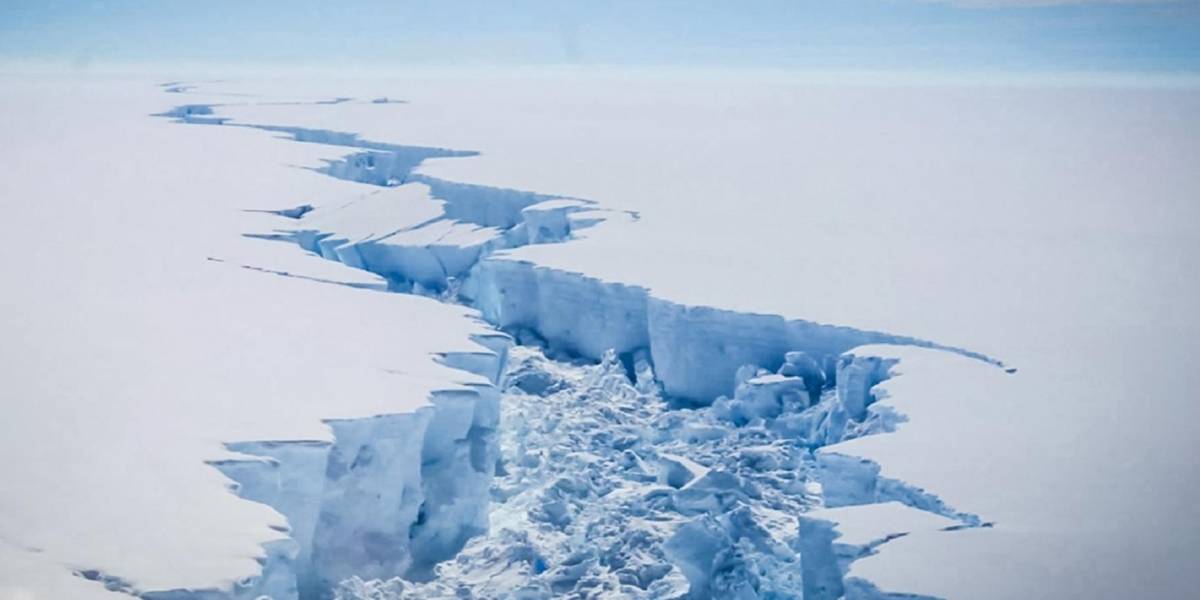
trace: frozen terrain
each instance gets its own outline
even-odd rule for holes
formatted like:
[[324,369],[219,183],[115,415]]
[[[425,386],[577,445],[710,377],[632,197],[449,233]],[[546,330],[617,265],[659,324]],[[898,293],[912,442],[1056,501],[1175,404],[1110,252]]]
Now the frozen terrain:
[[0,598],[340,598],[344,600],[447,597],[940,598],[1184,597],[1200,584],[1189,566],[1200,545],[1196,524],[1195,370],[1184,360],[1196,352],[1200,95],[1191,89],[816,85],[768,76],[474,76],[382,80],[178,82],[7,78],[2,87],[6,148],[0,191],[11,250],[0,261],[6,291],[0,362],[6,389],[0,531]]

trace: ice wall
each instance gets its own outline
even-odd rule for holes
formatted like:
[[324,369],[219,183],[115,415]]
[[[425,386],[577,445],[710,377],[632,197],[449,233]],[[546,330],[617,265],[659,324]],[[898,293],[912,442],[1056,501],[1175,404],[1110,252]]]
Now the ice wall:
[[324,477],[330,451],[330,443],[321,441],[267,441],[226,444],[230,450],[251,456],[247,459],[218,461],[213,463],[222,473],[237,482],[236,491],[241,497],[271,506],[287,518],[290,528],[287,533],[294,543],[294,554],[288,557],[279,557],[274,560],[283,564],[268,564],[264,569],[264,579],[290,578],[291,593],[286,593],[286,588],[267,595],[274,597],[295,597],[300,589],[312,589],[315,584],[311,572],[313,539],[321,506],[319,499],[323,491]]
[[502,333],[475,336],[479,351],[443,353],[438,360],[478,376],[478,382],[431,394],[428,406],[411,413],[327,420],[335,441],[266,441],[227,443],[227,447],[243,457],[214,461],[213,465],[235,482],[232,489],[241,497],[271,506],[288,519],[287,537],[264,547],[263,572],[226,590],[169,590],[142,594],[156,600],[236,599],[257,600],[264,596],[277,600],[326,598],[337,583],[353,576],[384,578],[401,576],[418,579],[427,576],[433,565],[454,555],[469,538],[488,529],[488,490],[498,458],[496,435],[499,418],[499,384],[503,375],[511,339]]
[[773,370],[782,365],[787,351],[803,351],[816,358],[833,357],[854,347],[876,342],[931,346],[935,344],[908,337],[789,319],[776,315],[743,313],[702,306],[690,306],[653,296],[644,288],[602,281],[579,273],[543,267],[529,262],[500,256],[483,258],[471,272],[471,281],[461,289],[461,296],[480,309],[485,319],[505,330],[530,330],[557,349],[598,361],[608,348],[623,354],[647,348],[667,395],[705,405],[719,395],[733,393],[734,373],[744,364],[757,364]]

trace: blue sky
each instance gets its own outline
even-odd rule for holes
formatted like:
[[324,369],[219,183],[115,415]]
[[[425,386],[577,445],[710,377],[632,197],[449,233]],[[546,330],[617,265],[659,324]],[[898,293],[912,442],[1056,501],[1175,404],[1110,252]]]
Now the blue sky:
[[513,65],[571,65],[763,67],[818,70],[881,70],[1047,72],[1107,72],[1200,73],[1200,0],[1168,2],[1006,1],[865,0],[698,2],[661,1],[559,2],[544,0],[478,1],[287,1],[271,0],[137,1],[3,0],[0,4],[0,58],[85,64],[163,62],[336,66]]

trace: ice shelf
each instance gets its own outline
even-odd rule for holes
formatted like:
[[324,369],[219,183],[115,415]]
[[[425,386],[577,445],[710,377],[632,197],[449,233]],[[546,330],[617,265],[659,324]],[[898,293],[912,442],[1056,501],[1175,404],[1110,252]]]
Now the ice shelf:
[[[256,243],[291,242],[311,254],[380,276],[382,283],[355,282],[472,306],[496,331],[474,336],[479,351],[442,353],[439,360],[476,378],[460,388],[432,391],[426,406],[410,412],[325,420],[332,439],[229,441],[231,457],[210,463],[233,481],[239,497],[271,506],[288,520],[282,538],[265,544],[260,573],[227,589],[120,590],[154,600],[330,598],[539,597],[601,593],[620,597],[883,598],[866,583],[845,580],[848,563],[910,527],[897,522],[875,537],[838,530],[839,507],[873,507],[872,516],[920,513],[929,521],[973,528],[982,520],[949,507],[935,495],[883,476],[875,463],[820,449],[850,439],[893,431],[905,417],[878,403],[877,385],[891,377],[895,359],[852,351],[866,344],[902,344],[986,357],[906,336],[672,302],[643,289],[512,258],[504,251],[528,245],[564,243],[593,227],[637,217],[584,200],[447,181],[414,172],[427,159],[473,156],[474,152],[374,142],[346,132],[240,123],[218,115],[213,105],[190,104],[159,114],[183,123],[261,130],[299,142],[353,148],[354,152],[315,171],[372,187],[346,202],[262,209],[245,235]],[[211,259],[269,273],[293,275],[256,260],[245,265],[233,256]]]

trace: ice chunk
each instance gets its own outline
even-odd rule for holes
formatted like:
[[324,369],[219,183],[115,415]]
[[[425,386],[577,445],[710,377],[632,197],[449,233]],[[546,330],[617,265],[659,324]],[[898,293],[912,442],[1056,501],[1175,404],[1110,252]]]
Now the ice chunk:
[[572,224],[569,218],[570,214],[583,208],[586,204],[577,200],[556,199],[543,201],[522,209],[521,214],[527,230],[529,243],[533,244],[562,241],[570,237]]
[[842,356],[838,363],[836,378],[838,397],[852,419],[861,421],[865,418],[867,407],[876,400],[870,389],[887,378],[888,370],[897,362],[873,356],[857,356],[848,353]]
[[805,383],[801,378],[781,375],[770,374],[753,377],[738,385],[733,399],[719,399],[714,405],[717,414],[741,426],[756,419],[772,420],[780,416],[786,410],[794,411],[806,409],[809,401]]
[[685,457],[666,453],[659,453],[658,458],[660,469],[658,478],[661,483],[677,489],[681,488],[698,477],[703,477],[708,473],[709,469]]

